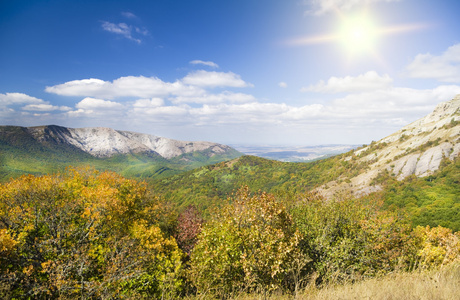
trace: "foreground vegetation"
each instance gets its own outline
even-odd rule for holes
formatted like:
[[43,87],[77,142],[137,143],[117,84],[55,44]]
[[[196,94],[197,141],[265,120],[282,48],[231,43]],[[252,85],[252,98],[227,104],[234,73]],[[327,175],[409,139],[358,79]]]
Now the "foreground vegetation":
[[[351,283],[326,285],[319,288],[313,284],[309,284],[296,298],[302,300],[338,300],[371,299],[375,300],[402,299],[410,299],[429,300],[438,299],[453,300],[457,299],[460,294],[460,265],[455,264],[429,271],[399,272],[380,277],[368,279]],[[236,295],[232,298],[242,300],[253,300],[264,298],[259,294],[249,294],[241,293]],[[264,299],[292,299],[292,295],[284,295],[275,293]]]
[[59,174],[42,176],[23,176],[0,185],[0,297],[7,299],[52,298],[68,299],[109,298],[173,298],[186,297],[211,298],[248,297],[252,295],[286,297],[323,297],[321,293],[348,293],[349,284],[354,282],[353,289],[362,285],[377,286],[385,282],[403,282],[403,278],[424,278],[425,271],[448,278],[450,273],[436,273],[439,268],[452,271],[454,283],[459,270],[454,267],[460,258],[460,235],[445,227],[413,227],[411,222],[401,210],[386,210],[384,201],[379,198],[360,200],[344,198],[326,201],[316,194],[307,192],[285,197],[251,190],[245,186],[233,194],[219,207],[208,208],[209,214],[205,222],[199,210],[191,205],[180,211],[144,183],[124,178],[112,172],[99,172],[92,169],[70,169]]

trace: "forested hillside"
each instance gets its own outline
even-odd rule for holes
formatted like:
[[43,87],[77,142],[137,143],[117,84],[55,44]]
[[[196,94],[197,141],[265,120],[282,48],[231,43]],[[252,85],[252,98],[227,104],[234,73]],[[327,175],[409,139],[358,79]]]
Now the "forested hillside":
[[259,190],[290,197],[309,191],[344,174],[359,174],[360,170],[364,169],[365,165],[358,166],[342,161],[343,155],[339,155],[334,157],[309,163],[286,163],[253,156],[245,156],[229,161],[207,166],[160,180],[154,180],[150,182],[153,189],[168,199],[182,206],[193,204],[202,207],[206,207],[213,203],[217,203],[226,198],[234,191],[240,187],[246,185],[252,190]]

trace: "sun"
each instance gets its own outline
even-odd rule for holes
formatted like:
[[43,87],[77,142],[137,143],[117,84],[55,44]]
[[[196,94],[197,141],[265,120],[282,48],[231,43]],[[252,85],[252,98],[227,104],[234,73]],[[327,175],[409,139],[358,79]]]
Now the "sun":
[[347,56],[349,60],[361,59],[369,56],[382,62],[381,56],[379,53],[379,47],[384,41],[380,39],[385,36],[414,31],[429,27],[430,24],[417,23],[415,24],[401,24],[389,26],[387,25],[383,26],[380,22],[380,18],[367,9],[353,13],[336,10],[335,26],[332,31],[326,33],[315,35],[305,36],[298,38],[288,40],[287,44],[291,46],[321,44],[336,44],[340,50]]
[[338,39],[347,52],[351,54],[362,54],[374,51],[376,46],[378,34],[377,26],[373,20],[366,14],[356,14],[358,15],[346,16],[342,16],[339,26],[337,35]]

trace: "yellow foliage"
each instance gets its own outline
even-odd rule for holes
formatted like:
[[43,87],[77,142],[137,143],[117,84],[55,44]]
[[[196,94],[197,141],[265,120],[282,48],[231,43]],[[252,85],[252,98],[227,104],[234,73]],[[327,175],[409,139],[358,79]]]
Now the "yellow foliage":
[[0,229],[0,255],[3,256],[8,256],[15,248],[18,242],[11,237],[6,229]]
[[450,229],[439,226],[434,228],[418,226],[414,230],[414,234],[419,244],[419,249],[418,254],[421,266],[429,268],[448,264],[460,260],[460,236],[458,232],[454,234]]
[[29,175],[20,177],[0,186],[0,256],[2,266],[11,266],[9,273],[0,275],[8,277],[12,287],[16,286],[15,294],[20,295],[27,293],[35,298],[72,298],[76,297],[99,298],[112,298],[125,288],[126,283],[131,283],[130,290],[138,290],[145,296],[162,294],[162,289],[168,289],[168,294],[174,294],[180,286],[181,253],[173,239],[164,238],[160,228],[150,222],[154,219],[147,214],[159,209],[157,199],[148,194],[146,184],[124,178],[112,172],[101,172],[88,168],[68,169],[65,173],[37,177]]

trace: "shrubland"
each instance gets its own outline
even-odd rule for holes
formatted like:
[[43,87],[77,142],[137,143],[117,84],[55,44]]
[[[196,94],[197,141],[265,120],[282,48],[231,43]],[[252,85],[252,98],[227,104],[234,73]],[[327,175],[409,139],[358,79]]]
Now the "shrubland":
[[0,296],[6,299],[57,298],[61,299],[154,298],[188,298],[281,297],[312,297],[327,291],[345,289],[351,284],[373,284],[394,278],[434,272],[455,266],[460,258],[460,235],[448,228],[437,226],[414,226],[413,220],[401,209],[388,209],[388,204],[378,194],[375,198],[359,199],[342,196],[327,201],[317,194],[309,192],[290,194],[261,192],[244,186],[232,194],[218,206],[209,207],[205,216],[197,206],[189,205],[181,209],[146,184],[111,173],[82,168],[44,176],[23,176],[0,185]]

